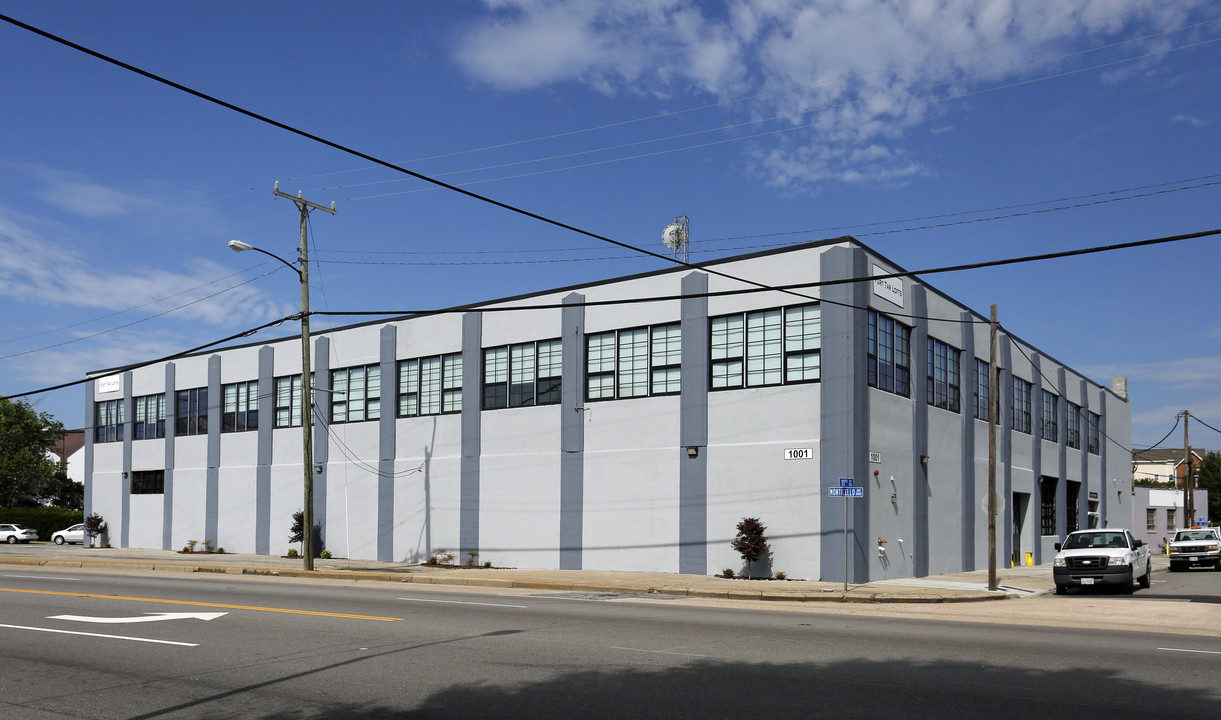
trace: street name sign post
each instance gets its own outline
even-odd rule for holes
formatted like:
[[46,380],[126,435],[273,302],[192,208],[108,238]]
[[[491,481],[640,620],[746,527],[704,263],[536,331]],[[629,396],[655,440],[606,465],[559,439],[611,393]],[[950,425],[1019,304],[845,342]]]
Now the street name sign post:
[[848,529],[849,516],[847,499],[864,497],[864,487],[857,487],[853,485],[853,478],[839,478],[839,486],[828,489],[829,497],[838,497],[844,499],[844,527],[843,531],[844,551],[844,592],[847,592],[849,556]]

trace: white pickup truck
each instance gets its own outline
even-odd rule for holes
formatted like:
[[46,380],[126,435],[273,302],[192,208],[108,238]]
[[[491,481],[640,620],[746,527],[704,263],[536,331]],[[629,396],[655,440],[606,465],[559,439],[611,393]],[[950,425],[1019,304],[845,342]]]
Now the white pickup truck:
[[1055,543],[1056,554],[1053,564],[1053,577],[1057,594],[1065,594],[1069,587],[1087,587],[1105,585],[1118,585],[1124,592],[1132,593],[1138,580],[1141,588],[1149,588],[1152,570],[1149,558],[1149,548],[1143,541],[1135,539],[1129,529],[1107,528],[1077,531],[1069,534],[1063,543]]
[[1184,570],[1194,565],[1211,565],[1216,571],[1221,571],[1221,537],[1217,527],[1204,527],[1178,530],[1169,545],[1170,571]]

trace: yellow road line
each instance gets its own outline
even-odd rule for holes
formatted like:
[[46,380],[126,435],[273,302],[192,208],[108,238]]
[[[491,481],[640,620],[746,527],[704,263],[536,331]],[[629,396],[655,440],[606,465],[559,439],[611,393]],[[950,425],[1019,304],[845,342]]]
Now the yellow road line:
[[6,588],[0,588],[1,592],[7,592],[75,597],[162,603],[169,604],[259,611],[338,618],[382,621],[389,622],[397,621],[402,618],[372,616],[279,608],[177,600],[84,593]]

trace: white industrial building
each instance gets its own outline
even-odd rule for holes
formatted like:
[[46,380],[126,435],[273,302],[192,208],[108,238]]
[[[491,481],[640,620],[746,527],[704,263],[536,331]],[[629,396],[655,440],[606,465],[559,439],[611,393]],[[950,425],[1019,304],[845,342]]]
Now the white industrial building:
[[[421,562],[439,547],[506,567],[594,569],[710,574],[744,565],[729,544],[742,517],[759,517],[768,528],[772,568],[791,577],[859,582],[987,567],[988,399],[998,392],[998,563],[1050,560],[1053,542],[1076,527],[1128,523],[1131,513],[1130,410],[1127,399],[1002,331],[996,388],[988,387],[988,320],[915,278],[903,277],[759,292],[736,277],[779,287],[900,273],[902,269],[851,237],[837,239],[471,305],[460,311],[394,318],[315,333],[311,340],[315,394],[314,511],[327,548],[337,557]],[[86,510],[106,518],[112,545],[173,550],[208,540],[230,552],[284,555],[292,516],[303,504],[300,338],[290,337],[179,358],[130,370],[93,372],[87,385]],[[861,499],[832,497],[843,477],[864,490]]]

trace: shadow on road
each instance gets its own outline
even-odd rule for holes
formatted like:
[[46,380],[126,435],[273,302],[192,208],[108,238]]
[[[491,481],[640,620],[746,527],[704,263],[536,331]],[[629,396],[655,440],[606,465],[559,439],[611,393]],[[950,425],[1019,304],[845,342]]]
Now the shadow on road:
[[[628,668],[562,673],[550,679],[507,686],[481,683],[477,677],[463,680],[416,703],[364,705],[345,704],[276,710],[257,716],[266,720],[425,718],[502,719],[511,718],[591,718],[596,719],[689,718],[979,718],[1046,719],[1096,717],[1113,719],[1162,717],[1215,719],[1221,698],[1213,687],[1195,689],[1169,688],[1095,669],[1025,670],[955,662],[909,663],[858,661],[827,663],[783,664],[698,661],[677,665],[671,657],[659,657],[655,668],[645,670]],[[388,685],[401,687],[404,700],[412,696],[410,677],[386,678]],[[531,663],[524,670],[537,673],[539,667]],[[203,717],[230,718],[228,712]],[[1200,677],[1215,676],[1214,671],[1204,671]]]

